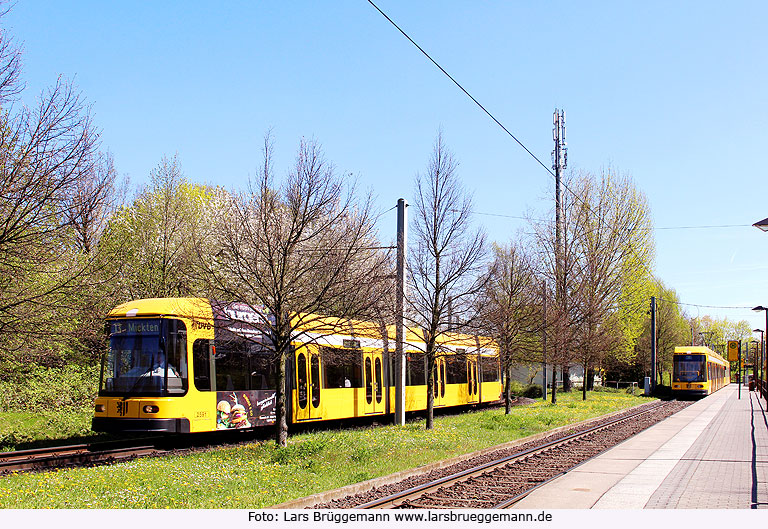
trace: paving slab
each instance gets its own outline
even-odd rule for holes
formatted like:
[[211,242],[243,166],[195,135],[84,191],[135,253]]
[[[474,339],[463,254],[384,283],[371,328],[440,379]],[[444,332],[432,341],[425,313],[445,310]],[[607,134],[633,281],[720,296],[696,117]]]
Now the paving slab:
[[737,385],[730,385],[626,441],[535,491],[515,506],[522,509],[744,509],[768,507],[768,418],[764,399],[742,387],[740,399]]

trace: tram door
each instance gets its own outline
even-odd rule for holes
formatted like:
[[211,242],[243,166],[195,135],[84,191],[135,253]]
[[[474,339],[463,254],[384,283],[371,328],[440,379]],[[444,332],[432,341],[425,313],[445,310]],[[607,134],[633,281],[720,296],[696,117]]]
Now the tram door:
[[468,402],[478,402],[478,362],[477,357],[470,357],[467,358],[467,373],[468,395]]
[[383,392],[383,379],[382,356],[382,352],[376,352],[372,353],[364,353],[364,379],[365,399],[364,410],[366,414],[375,414],[384,412]]
[[319,352],[303,347],[297,351],[295,368],[296,376],[296,391],[294,407],[296,421],[321,418],[321,358]]
[[445,406],[446,382],[446,364],[445,357],[439,356],[435,358],[435,362],[433,378],[434,382],[433,390],[434,394],[434,406]]

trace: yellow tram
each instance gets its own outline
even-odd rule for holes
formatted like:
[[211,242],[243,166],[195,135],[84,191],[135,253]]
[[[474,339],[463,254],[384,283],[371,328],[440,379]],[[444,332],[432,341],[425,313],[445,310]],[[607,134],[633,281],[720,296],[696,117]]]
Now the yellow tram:
[[[263,345],[263,323],[268,316],[240,303],[219,303],[200,298],[162,298],[131,301],[112,310],[108,316],[110,348],[104,357],[92,426],[95,431],[142,431],[186,433],[258,427],[275,423],[277,364]],[[285,368],[289,423],[295,423],[392,414],[395,410],[395,389],[393,365],[394,328],[382,329],[372,322],[342,321],[329,318],[315,318],[295,335]],[[490,340],[456,334],[443,339],[435,365],[434,407],[460,406],[499,401],[502,392],[498,353]],[[423,343],[413,331],[407,332],[405,411],[416,411],[426,409],[426,362]]]
[[706,396],[722,388],[730,382],[730,367],[728,362],[720,355],[707,347],[699,346],[684,346],[675,348],[673,360],[672,393],[677,396]]

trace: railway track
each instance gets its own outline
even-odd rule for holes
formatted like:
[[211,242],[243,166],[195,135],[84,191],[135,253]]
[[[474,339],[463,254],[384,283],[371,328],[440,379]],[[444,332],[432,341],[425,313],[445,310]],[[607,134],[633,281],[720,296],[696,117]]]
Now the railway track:
[[[514,453],[493,457],[481,462],[465,464],[459,469],[443,469],[436,478],[433,473],[417,485],[393,485],[395,492],[387,490],[342,498],[318,507],[345,508],[349,507],[370,509],[377,508],[484,508],[509,508],[535,489],[590,459],[600,453],[686,407],[689,403],[672,401],[645,408],[635,413],[623,415],[609,421],[603,422],[585,430],[552,440],[545,440],[518,448]],[[378,496],[371,500],[370,495]]]
[[40,448],[10,452],[0,452],[0,475],[16,472],[48,470],[58,468],[110,464],[141,457],[167,454],[173,452],[203,449],[216,446],[235,445],[263,439],[272,432],[255,430],[239,432],[213,432],[198,434],[194,436],[178,435],[146,436],[137,438],[53,447]]
[[56,468],[112,463],[149,455],[157,455],[171,451],[160,443],[160,439],[150,439],[146,438],[139,440],[85,444],[23,450],[12,452],[0,453],[0,475],[14,472],[48,470]]

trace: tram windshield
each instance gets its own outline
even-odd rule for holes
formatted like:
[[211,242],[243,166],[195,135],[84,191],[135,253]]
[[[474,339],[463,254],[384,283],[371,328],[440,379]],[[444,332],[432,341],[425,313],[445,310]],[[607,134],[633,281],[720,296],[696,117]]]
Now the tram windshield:
[[149,395],[156,396],[185,394],[187,389],[186,330],[183,321],[168,319],[143,319],[128,318],[110,320],[110,350],[104,357],[99,395]]
[[673,362],[673,382],[703,382],[707,380],[706,363],[706,356],[702,354],[689,354],[685,355],[675,355]]

